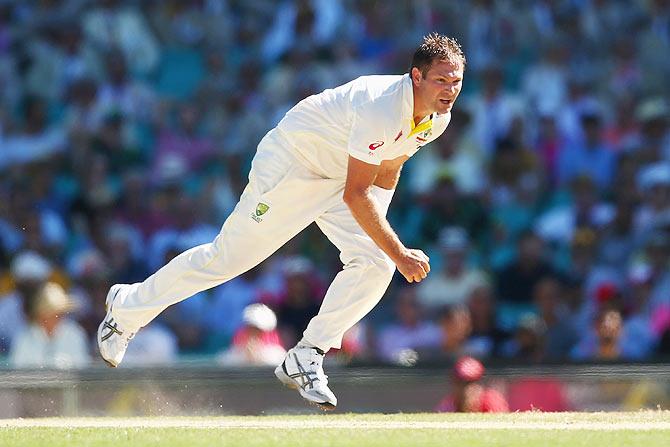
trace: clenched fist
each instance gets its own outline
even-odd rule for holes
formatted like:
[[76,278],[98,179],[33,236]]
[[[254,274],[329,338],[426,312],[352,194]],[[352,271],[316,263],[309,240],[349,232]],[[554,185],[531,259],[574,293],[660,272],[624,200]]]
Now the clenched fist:
[[407,249],[395,260],[394,260],[398,270],[405,278],[409,282],[419,282],[425,278],[430,271],[429,258],[422,250],[416,249]]

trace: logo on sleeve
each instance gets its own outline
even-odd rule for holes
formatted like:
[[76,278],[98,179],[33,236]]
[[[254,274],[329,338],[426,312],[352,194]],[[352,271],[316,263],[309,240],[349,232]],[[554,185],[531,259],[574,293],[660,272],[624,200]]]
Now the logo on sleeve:
[[376,141],[369,145],[369,149],[372,151],[380,147],[384,144],[384,141]]

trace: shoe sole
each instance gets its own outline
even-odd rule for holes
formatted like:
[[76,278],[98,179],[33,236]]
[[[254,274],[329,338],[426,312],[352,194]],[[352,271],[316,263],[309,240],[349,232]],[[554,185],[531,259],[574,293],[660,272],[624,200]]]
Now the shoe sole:
[[119,365],[115,365],[108,361],[102,357],[101,357],[107,366],[111,368],[117,368],[118,366]]
[[275,375],[282,384],[288,388],[293,390],[297,390],[302,398],[311,405],[313,405],[319,408],[324,411],[330,411],[335,410],[336,406],[330,403],[326,402],[317,402],[310,399],[309,397],[299,385],[283,371],[283,363],[275,368],[274,373]]

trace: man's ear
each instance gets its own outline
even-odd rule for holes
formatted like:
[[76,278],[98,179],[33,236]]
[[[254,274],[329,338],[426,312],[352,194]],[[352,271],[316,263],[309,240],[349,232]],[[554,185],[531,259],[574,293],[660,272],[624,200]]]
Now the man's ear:
[[414,85],[418,85],[420,83],[423,78],[421,71],[416,67],[412,67],[411,72],[411,77]]

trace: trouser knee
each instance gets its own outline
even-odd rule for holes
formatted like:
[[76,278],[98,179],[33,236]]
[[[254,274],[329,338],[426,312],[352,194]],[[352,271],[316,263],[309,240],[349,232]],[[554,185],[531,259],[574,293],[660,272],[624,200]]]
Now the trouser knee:
[[385,288],[390,282],[396,269],[395,264],[387,257],[372,257],[365,260],[366,268],[369,274],[374,276],[380,284],[384,284]]

